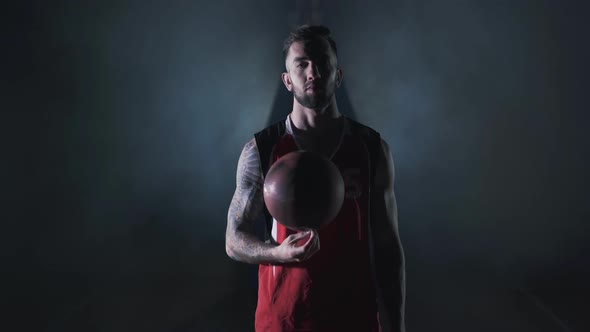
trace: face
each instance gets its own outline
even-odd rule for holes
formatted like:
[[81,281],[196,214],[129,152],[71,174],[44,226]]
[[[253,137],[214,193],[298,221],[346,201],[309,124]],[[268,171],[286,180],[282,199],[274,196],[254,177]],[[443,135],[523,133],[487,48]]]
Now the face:
[[283,74],[282,78],[288,90],[292,92],[296,101],[303,106],[310,109],[323,109],[330,103],[336,88],[340,85],[342,77],[342,72],[337,66],[337,59],[327,40],[321,38],[313,41],[303,42],[294,42],[291,46],[286,61],[287,72]]

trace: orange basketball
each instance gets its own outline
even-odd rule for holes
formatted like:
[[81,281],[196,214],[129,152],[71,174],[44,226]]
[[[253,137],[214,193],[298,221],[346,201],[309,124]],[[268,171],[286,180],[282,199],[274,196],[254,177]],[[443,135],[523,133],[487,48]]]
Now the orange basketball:
[[331,222],[341,209],[344,199],[344,182],[341,174],[336,165],[326,158],[316,153],[305,151],[297,151],[286,154],[273,164],[265,177],[263,195],[266,206],[271,215],[281,224],[291,229],[298,230],[309,228],[317,229]]

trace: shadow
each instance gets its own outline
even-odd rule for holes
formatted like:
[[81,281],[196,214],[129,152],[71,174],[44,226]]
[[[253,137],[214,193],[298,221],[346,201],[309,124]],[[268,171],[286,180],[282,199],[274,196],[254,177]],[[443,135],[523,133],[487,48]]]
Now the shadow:
[[[267,126],[275,123],[285,118],[291,112],[293,104],[293,94],[287,90],[283,83],[279,80],[271,110],[266,123]],[[335,92],[337,103],[340,113],[356,121],[356,115],[349,98],[345,81],[343,81],[340,87]]]

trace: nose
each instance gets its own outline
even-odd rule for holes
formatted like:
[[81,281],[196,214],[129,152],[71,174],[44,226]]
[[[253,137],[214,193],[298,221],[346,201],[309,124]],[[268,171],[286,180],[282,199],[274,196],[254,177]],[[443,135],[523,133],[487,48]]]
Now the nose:
[[310,64],[312,65],[308,66],[307,75],[307,80],[309,81],[321,78],[321,74],[318,66],[314,64]]

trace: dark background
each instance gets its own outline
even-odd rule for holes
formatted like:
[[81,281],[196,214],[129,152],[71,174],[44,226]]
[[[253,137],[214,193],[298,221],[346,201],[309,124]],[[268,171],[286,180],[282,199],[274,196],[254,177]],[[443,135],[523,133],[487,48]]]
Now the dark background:
[[[15,331],[252,331],[256,296],[255,267],[231,261],[224,252],[224,238],[227,210],[235,184],[235,169],[242,146],[278,112],[288,113],[291,105],[277,103],[283,66],[281,44],[293,20],[293,1],[216,1],[20,1],[2,7],[2,92],[0,126],[2,195],[0,241],[3,309],[0,330]],[[588,78],[587,5],[580,1],[400,1],[322,1],[320,22],[329,25],[337,42],[345,84],[336,94],[349,103],[351,115],[378,130],[389,143],[395,159],[400,231],[407,258],[407,331],[588,331],[589,268],[588,205]]]

